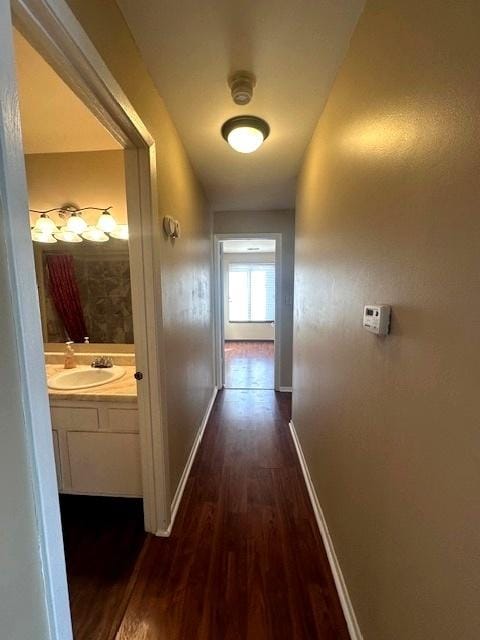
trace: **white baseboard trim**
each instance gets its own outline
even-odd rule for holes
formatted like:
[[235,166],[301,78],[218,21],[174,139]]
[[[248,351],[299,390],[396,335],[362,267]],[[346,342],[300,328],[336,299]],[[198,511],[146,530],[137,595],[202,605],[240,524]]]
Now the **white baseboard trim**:
[[198,430],[184,469],[171,504],[171,515],[170,522],[167,529],[157,531],[156,535],[160,537],[169,537],[171,533],[183,494],[195,457],[206,427],[219,389],[215,386]]
[[335,551],[325,518],[318,499],[295,428],[293,421],[289,421],[289,425],[292,436],[311,502],[326,551],[328,559],[350,635],[351,640],[364,640],[360,630],[346,585]]
[[280,392],[292,392],[292,387],[286,386],[284,387],[280,386],[279,389]]

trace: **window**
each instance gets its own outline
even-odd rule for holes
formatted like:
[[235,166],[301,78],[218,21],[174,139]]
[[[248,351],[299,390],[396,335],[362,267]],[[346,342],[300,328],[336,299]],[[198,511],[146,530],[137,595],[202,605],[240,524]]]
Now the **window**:
[[229,308],[229,322],[272,322],[275,318],[275,264],[250,264],[230,263],[228,274]]

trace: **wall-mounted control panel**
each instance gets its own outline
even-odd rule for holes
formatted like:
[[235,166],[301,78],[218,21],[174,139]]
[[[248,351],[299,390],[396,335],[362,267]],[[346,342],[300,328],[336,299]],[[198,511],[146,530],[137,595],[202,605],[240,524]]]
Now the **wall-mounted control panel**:
[[390,328],[391,307],[388,305],[367,305],[364,307],[363,322],[363,327],[369,331],[378,335],[388,335]]

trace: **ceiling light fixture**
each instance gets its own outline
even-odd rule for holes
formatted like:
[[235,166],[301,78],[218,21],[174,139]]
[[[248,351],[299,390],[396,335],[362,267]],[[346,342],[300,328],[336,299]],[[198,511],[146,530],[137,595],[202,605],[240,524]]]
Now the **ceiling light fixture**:
[[270,127],[266,121],[256,116],[238,116],[230,119],[225,122],[221,129],[222,136],[235,151],[246,154],[254,152],[261,146],[268,136],[270,132]]

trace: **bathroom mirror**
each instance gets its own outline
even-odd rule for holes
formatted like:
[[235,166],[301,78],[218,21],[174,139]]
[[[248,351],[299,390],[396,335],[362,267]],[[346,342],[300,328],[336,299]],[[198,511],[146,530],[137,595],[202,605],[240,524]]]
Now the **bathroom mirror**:
[[111,238],[108,243],[96,243],[84,242],[76,244],[62,242],[52,245],[34,244],[35,264],[41,312],[43,337],[45,343],[63,343],[69,339],[82,344],[87,336],[90,343],[133,344],[133,330],[128,242]]

